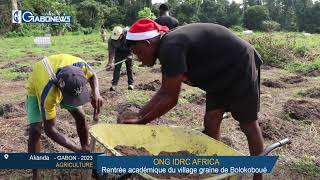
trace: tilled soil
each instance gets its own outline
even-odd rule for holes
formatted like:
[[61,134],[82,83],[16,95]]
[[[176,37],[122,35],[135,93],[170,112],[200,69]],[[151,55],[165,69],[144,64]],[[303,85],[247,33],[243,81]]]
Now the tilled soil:
[[121,153],[121,154],[129,156],[152,156],[152,154],[143,147],[138,148],[129,146],[119,145],[114,148],[114,149]]
[[13,62],[9,62],[9,63],[5,65],[0,67],[0,69],[12,68],[16,68],[19,66],[17,64]]
[[307,89],[306,91],[302,93],[303,96],[311,98],[320,99],[320,88],[310,88],[312,89]]
[[318,69],[314,69],[316,70],[310,70],[310,71],[303,74],[305,76],[313,77],[317,77],[320,76],[320,70]]
[[259,125],[262,130],[263,137],[266,139],[277,141],[286,138],[291,138],[297,136],[301,131],[301,129],[296,125],[289,121],[286,121],[274,116],[274,115],[266,113],[260,113],[259,116]]
[[286,88],[286,86],[281,82],[277,80],[273,80],[267,79],[269,80],[264,80],[261,84],[267,87],[274,88]]
[[10,103],[0,104],[0,116],[1,116],[7,119],[9,118],[20,117],[25,115],[25,107],[24,102],[20,102],[22,103],[16,104]]
[[103,63],[99,62],[88,62],[87,64],[91,66],[99,66]]
[[151,91],[155,91],[159,90],[161,86],[161,82],[159,80],[155,80],[153,81],[148,83],[142,84],[142,83],[137,85],[136,87],[138,90]]
[[11,71],[13,72],[28,73],[32,72],[32,68],[29,66],[22,66],[18,68],[16,68],[13,70]]
[[297,120],[303,120],[307,119],[314,120],[319,120],[320,118],[320,104],[319,102],[315,102],[304,100],[289,100],[284,104],[283,108],[284,112],[291,118]]
[[305,79],[301,76],[297,75],[295,76],[281,77],[280,80],[286,83],[291,84],[295,84],[300,83],[304,81],[306,81],[306,79]]
[[26,76],[18,75],[16,78],[12,79],[13,82],[18,81],[24,81],[28,79],[28,77]]
[[199,105],[205,105],[206,101],[206,94],[204,93],[198,93],[196,94],[192,94],[191,96],[187,97],[188,101],[191,103]]

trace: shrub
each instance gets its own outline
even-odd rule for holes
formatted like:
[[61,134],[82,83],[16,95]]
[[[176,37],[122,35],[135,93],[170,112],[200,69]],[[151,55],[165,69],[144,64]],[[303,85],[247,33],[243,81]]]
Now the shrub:
[[244,28],[242,26],[234,25],[236,26],[232,26],[231,29],[232,31],[236,32],[240,32],[244,31]]
[[280,24],[278,22],[272,21],[263,21],[262,24],[261,28],[263,31],[270,32],[276,31],[280,30]]

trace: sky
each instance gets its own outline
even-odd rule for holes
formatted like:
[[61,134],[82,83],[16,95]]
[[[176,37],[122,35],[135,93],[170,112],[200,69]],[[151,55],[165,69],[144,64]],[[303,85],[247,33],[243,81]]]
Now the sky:
[[[162,3],[168,1],[166,0],[152,0],[153,5],[155,3]],[[242,2],[242,0],[234,0],[234,1],[238,3]],[[231,2],[233,0],[228,0]]]

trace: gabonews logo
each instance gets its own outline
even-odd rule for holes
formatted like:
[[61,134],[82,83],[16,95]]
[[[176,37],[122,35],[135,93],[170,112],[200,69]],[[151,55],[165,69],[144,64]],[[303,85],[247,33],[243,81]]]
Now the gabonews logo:
[[21,11],[19,10],[13,10],[12,13],[12,23],[21,23]]
[[54,16],[50,15],[40,16],[34,16],[32,12],[28,11],[25,11],[15,10],[13,11],[12,12],[12,23],[54,23],[52,24],[61,23],[71,23],[71,16]]

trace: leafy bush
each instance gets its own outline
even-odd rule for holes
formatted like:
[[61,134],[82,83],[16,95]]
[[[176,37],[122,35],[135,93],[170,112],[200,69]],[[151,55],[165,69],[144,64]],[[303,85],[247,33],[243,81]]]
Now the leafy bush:
[[263,31],[270,32],[276,31],[280,30],[280,24],[278,22],[272,21],[263,21],[262,24],[261,28]]
[[232,25],[231,30],[235,32],[240,32],[244,31],[244,28],[241,26],[235,25],[237,26],[233,26]]
[[93,32],[93,28],[89,27],[87,28],[81,28],[81,31],[86,35],[91,34]]
[[150,8],[146,7],[143,8],[143,9],[138,12],[138,17],[141,18],[148,18],[153,20],[157,18],[156,17],[153,13]]
[[297,59],[295,56],[294,49],[293,51],[295,44],[295,37],[290,37],[290,39],[288,39],[282,40],[278,38],[276,39],[271,33],[269,34],[258,37],[254,37],[248,41],[252,44],[253,44],[262,57],[262,59],[266,65],[274,66],[275,67],[284,68],[287,64],[292,63],[297,61]]

